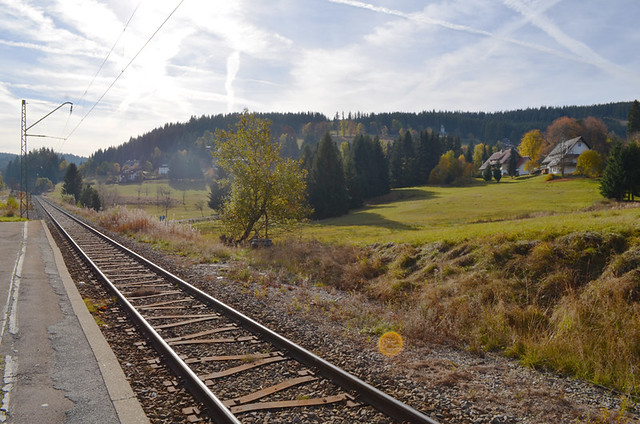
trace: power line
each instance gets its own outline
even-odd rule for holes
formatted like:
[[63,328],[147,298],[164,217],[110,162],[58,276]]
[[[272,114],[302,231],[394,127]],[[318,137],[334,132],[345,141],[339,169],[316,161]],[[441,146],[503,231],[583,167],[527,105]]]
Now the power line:
[[[81,97],[75,104],[81,105],[84,98],[102,69],[106,63],[114,49],[121,39],[143,0],[140,0],[134,9],[132,13],[114,43],[96,72],[87,87],[84,91]],[[55,137],[61,141],[57,149],[61,151],[62,148],[66,139],[65,137]],[[67,130],[71,114],[67,118],[64,128],[60,134],[64,134]]]
[[115,84],[123,74],[128,68],[135,60],[156,35],[182,4],[185,0],[181,0],[174,9],[160,25],[156,30],[143,45],[112,82],[100,97],[93,105],[89,110],[81,119],[76,126],[69,134],[66,139],[70,138],[72,134],[73,134],[86,118],[100,102]]
[[128,20],[125,25],[122,31],[119,35],[95,74],[79,100],[77,104],[80,104],[97,77],[109,58],[111,54],[120,40],[124,34],[129,24],[133,18],[140,5],[143,2],[140,0],[136,6]]

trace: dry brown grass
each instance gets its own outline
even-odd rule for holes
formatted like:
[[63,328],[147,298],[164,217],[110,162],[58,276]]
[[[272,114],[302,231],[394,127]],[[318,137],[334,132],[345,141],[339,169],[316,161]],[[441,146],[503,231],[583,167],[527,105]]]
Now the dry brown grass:
[[359,292],[383,306],[373,314],[355,308],[342,317],[361,326],[360,331],[375,333],[378,327],[397,328],[409,339],[450,339],[474,351],[496,350],[520,359],[525,365],[551,369],[584,378],[636,396],[640,391],[640,244],[635,234],[579,232],[556,239],[527,241],[510,239],[500,236],[457,243],[434,243],[422,246],[387,244],[362,248],[323,245],[317,242],[285,241],[272,249],[255,252],[257,265],[285,269],[297,279]]
[[231,257],[231,249],[219,242],[213,242],[202,237],[198,231],[188,224],[168,221],[161,221],[149,215],[145,211],[138,209],[129,209],[125,207],[117,207],[98,212],[85,208],[80,209],[66,204],[67,208],[74,209],[74,212],[82,215],[108,230],[132,237],[141,242],[148,243],[161,250],[171,253],[190,257],[203,262],[213,262]]

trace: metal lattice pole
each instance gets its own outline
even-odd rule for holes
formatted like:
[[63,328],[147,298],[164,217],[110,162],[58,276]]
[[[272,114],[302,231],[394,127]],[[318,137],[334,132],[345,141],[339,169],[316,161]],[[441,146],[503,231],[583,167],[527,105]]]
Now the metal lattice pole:
[[21,156],[20,167],[21,171],[20,180],[20,216],[22,217],[25,210],[28,218],[28,199],[26,194],[28,190],[27,154],[28,154],[27,146],[26,123],[26,100],[22,99],[21,126]]

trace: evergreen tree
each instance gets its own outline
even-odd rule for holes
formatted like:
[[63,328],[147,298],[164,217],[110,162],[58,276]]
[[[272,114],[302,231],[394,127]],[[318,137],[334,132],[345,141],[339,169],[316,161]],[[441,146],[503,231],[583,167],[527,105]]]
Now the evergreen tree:
[[487,167],[483,170],[482,175],[483,179],[486,181],[490,181],[492,178],[492,167],[491,165],[487,165]]
[[[357,180],[357,187],[360,191],[361,198],[365,199],[385,194],[389,192],[389,178],[388,165],[378,138],[372,140],[369,136],[363,135],[359,135],[355,137],[352,145],[348,148],[348,155],[344,156],[345,172],[347,179],[347,186],[352,187],[353,184],[348,181],[351,177],[355,183]],[[350,194],[353,189],[349,188]],[[352,198],[357,198],[357,196],[352,196]]]
[[230,193],[230,185],[226,181],[222,180],[212,180],[209,185],[210,191],[208,197],[208,207],[214,210],[219,210],[223,205]]
[[73,195],[76,202],[78,201],[83,187],[82,177],[75,163],[71,163],[67,168],[64,178],[64,182],[62,188],[62,194],[68,194]]
[[623,157],[623,147],[620,143],[616,143],[611,149],[606,164],[601,181],[600,188],[600,192],[604,197],[620,201],[623,199],[625,192],[625,173]]
[[347,154],[343,161],[344,165],[345,181],[349,199],[349,208],[351,209],[360,207],[363,203],[364,190],[363,189],[364,181],[359,174],[356,168],[356,164],[352,154]]
[[98,211],[102,208],[102,202],[98,192],[95,188],[88,184],[87,183],[82,190],[79,201],[82,206]]
[[517,153],[514,147],[511,147],[510,152],[510,156],[507,165],[507,171],[510,177],[515,177],[517,173],[518,154]]
[[390,192],[389,173],[389,167],[388,160],[384,153],[381,143],[378,137],[375,137],[372,141],[372,166],[374,177],[373,175],[374,182],[372,185],[374,189],[371,196],[378,196],[386,194]]
[[311,173],[312,166],[313,162],[314,152],[314,148],[309,144],[305,144],[301,151],[301,167],[307,171],[307,181]]
[[417,184],[426,184],[429,180],[430,175],[432,170],[437,166],[442,155],[442,150],[439,135],[425,131],[420,132],[416,156],[417,156]]
[[502,176],[502,173],[500,164],[499,163],[495,165],[494,164],[492,171],[493,178],[495,179],[498,184]]
[[466,162],[469,163],[473,164],[474,145],[474,141],[470,141],[464,153]]
[[400,146],[400,140],[398,139],[392,144],[389,159],[389,172],[390,186],[395,188],[403,186],[403,161],[402,152]]
[[327,132],[318,144],[316,152],[314,156],[308,186],[309,201],[314,210],[314,218],[321,219],[345,214],[348,212],[349,200],[345,180],[344,172],[342,163],[338,149]]
[[392,187],[405,187],[413,185],[417,183],[418,170],[413,138],[410,132],[406,131],[404,135],[396,140],[393,144],[390,159],[390,181]]
[[640,195],[640,149],[637,144],[632,142],[623,149],[622,157],[623,155],[623,166],[625,177],[625,189],[628,200],[633,201],[635,196]]
[[412,135],[407,130],[402,138],[401,147],[403,162],[403,170],[402,174],[403,186],[411,186],[416,184],[416,178],[417,174],[416,169],[416,163],[415,148]]
[[634,133],[640,132],[640,102],[636,99],[632,104],[628,115],[627,134],[630,138]]

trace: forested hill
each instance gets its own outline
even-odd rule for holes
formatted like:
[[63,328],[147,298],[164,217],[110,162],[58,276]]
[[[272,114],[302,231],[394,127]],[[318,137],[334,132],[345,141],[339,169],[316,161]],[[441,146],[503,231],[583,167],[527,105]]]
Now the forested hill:
[[[624,138],[626,121],[632,102],[619,102],[607,104],[587,106],[545,107],[492,113],[476,112],[425,111],[418,113],[397,112],[376,114],[350,113],[337,113],[333,118],[317,113],[269,113],[257,114],[262,118],[272,121],[272,134],[275,139],[283,142],[287,139],[300,140],[315,144],[327,130],[334,130],[336,135],[351,136],[361,132],[387,139],[395,139],[401,133],[407,130],[423,131],[429,128],[438,133],[442,127],[449,134],[459,136],[463,144],[470,142],[493,145],[499,140],[508,139],[517,144],[524,133],[533,129],[543,130],[559,117],[568,116],[579,120],[591,116],[602,119],[609,130]],[[208,131],[228,128],[237,122],[237,114],[222,114],[213,116],[193,117],[186,123],[168,123],[145,134],[138,136],[119,146],[95,152],[90,159],[94,168],[105,161],[123,163],[129,160],[150,160],[156,167],[161,162],[166,162],[176,151],[195,148],[196,140]]]

